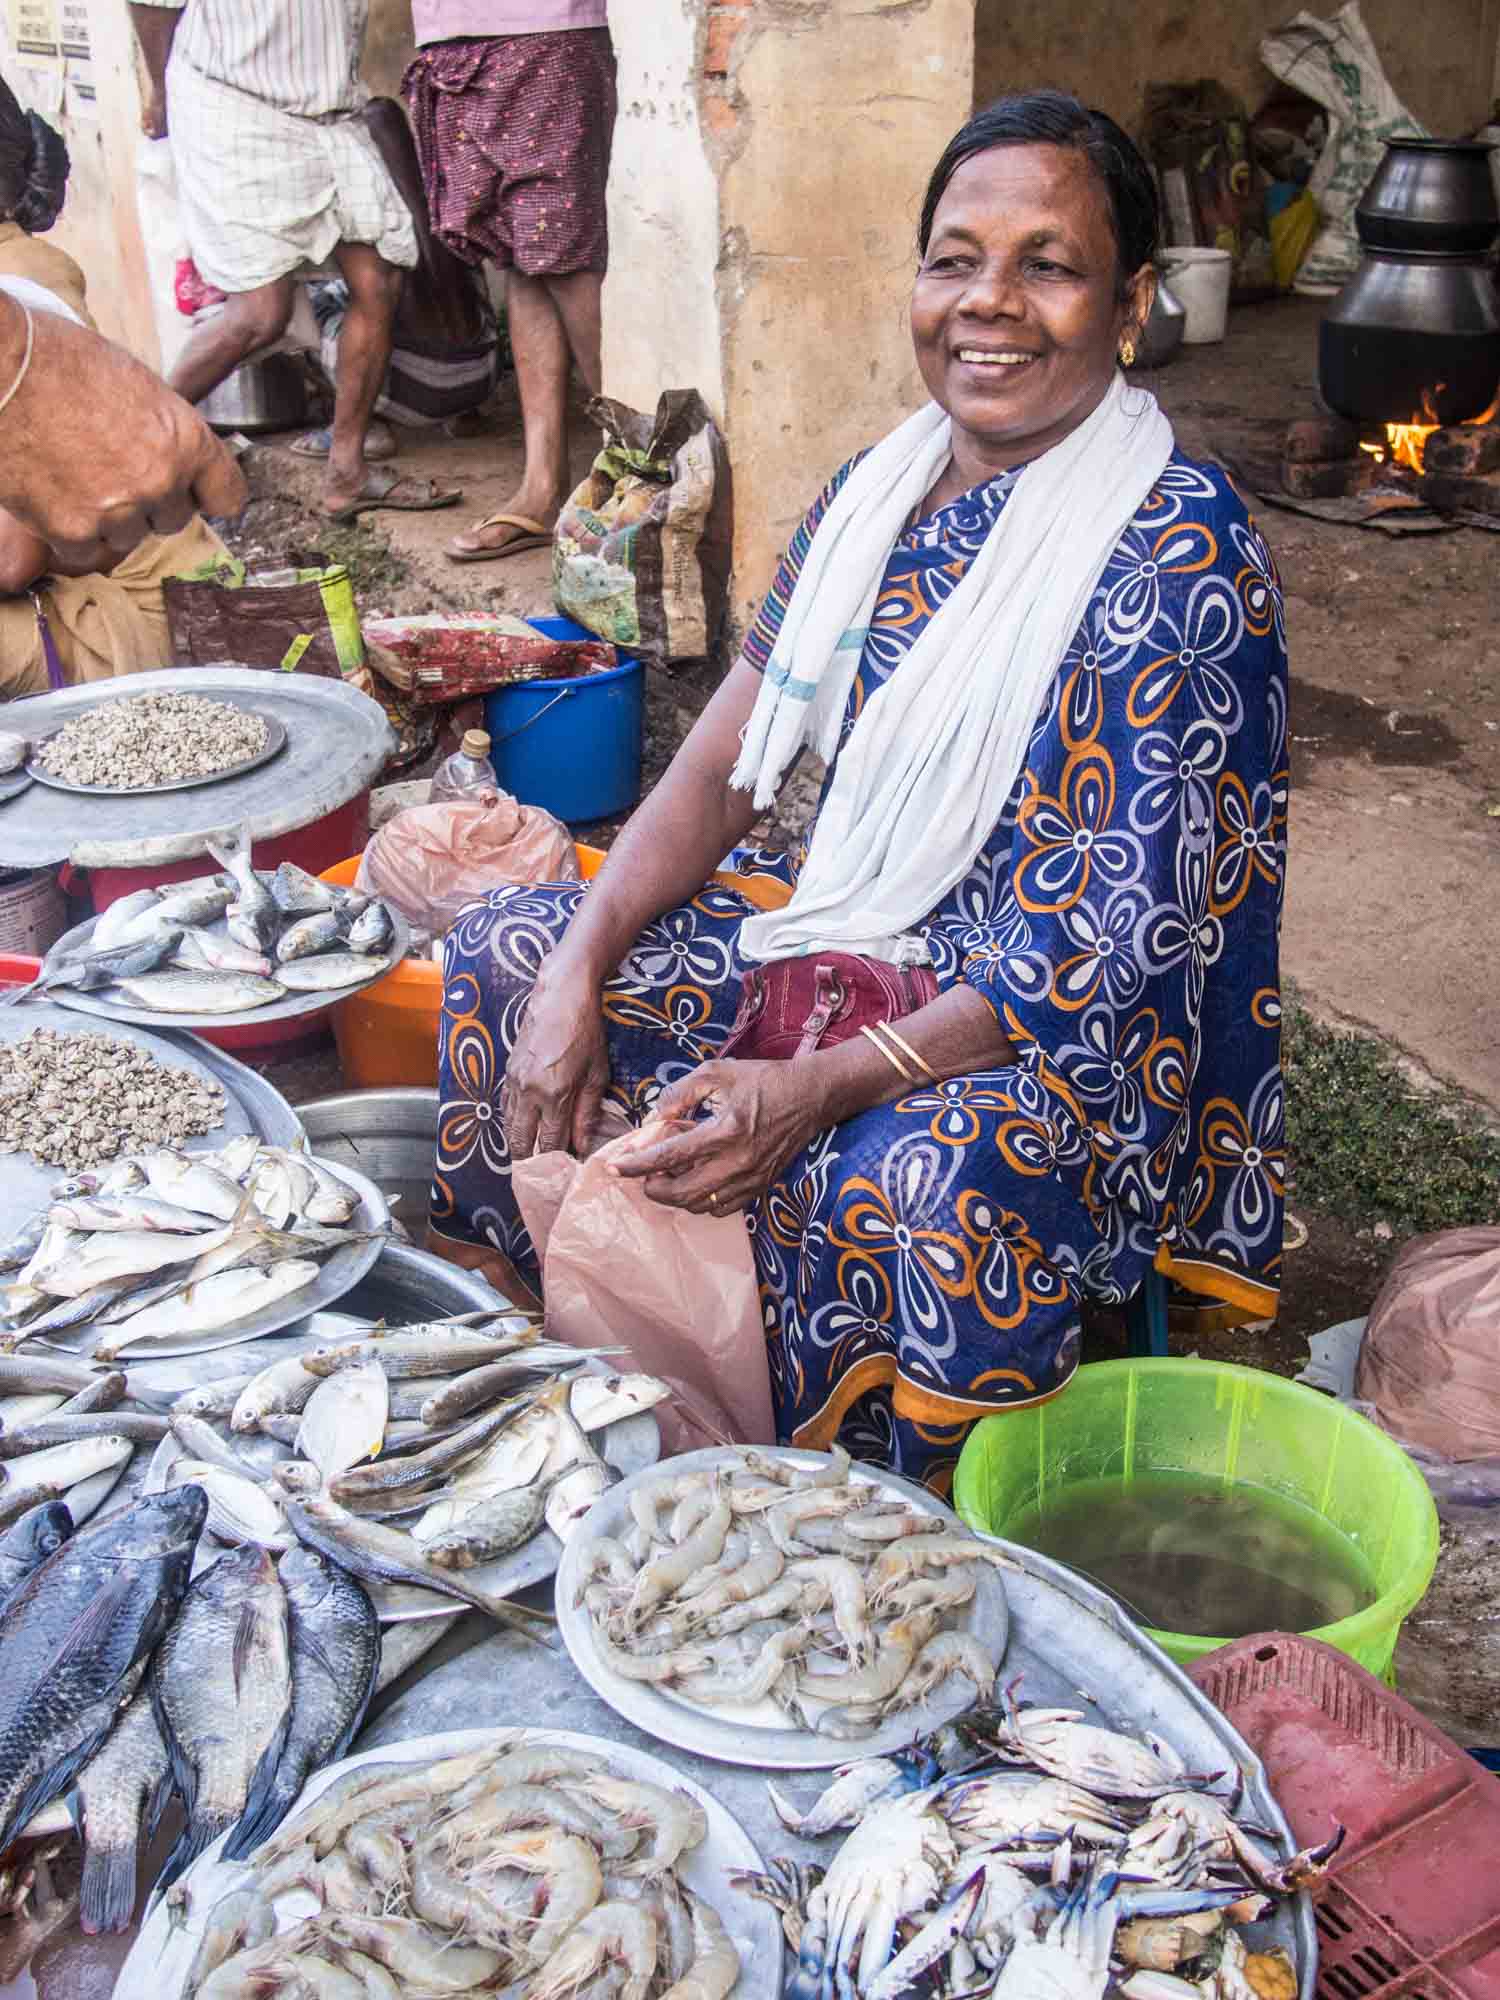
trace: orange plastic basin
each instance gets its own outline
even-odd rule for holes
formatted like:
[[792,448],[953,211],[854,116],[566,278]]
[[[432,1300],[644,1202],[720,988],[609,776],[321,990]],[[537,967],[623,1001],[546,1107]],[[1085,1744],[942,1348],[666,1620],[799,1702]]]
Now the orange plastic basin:
[[[392,1085],[430,1087],[435,1083],[443,980],[441,967],[429,959],[404,959],[387,976],[332,1008],[332,1022],[344,1080],[353,1089]],[[720,872],[712,879],[742,892],[758,909],[774,910],[784,905],[792,892],[774,876],[746,877]],[[606,851],[581,843],[574,843],[582,880],[591,881],[606,860]],[[323,871],[322,879],[340,886],[352,886],[361,860],[358,855]]]

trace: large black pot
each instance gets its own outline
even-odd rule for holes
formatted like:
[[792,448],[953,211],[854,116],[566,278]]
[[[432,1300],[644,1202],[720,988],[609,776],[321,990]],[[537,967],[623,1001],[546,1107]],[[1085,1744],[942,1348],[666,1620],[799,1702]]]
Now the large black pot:
[[1489,256],[1500,226],[1487,146],[1478,143],[1399,139],[1388,142],[1385,158],[1356,210],[1356,226],[1364,249],[1360,266],[1324,316],[1319,335],[1319,385],[1328,408],[1362,426],[1427,420],[1455,424],[1485,412],[1500,389],[1500,301]]
[[1468,421],[1486,410],[1500,388],[1500,301],[1488,266],[1470,261],[1427,259],[1399,253],[1366,252],[1358,270],[1324,315],[1319,334],[1319,375],[1323,399],[1334,412],[1364,426],[1423,420],[1445,424]]
[[1500,224],[1487,144],[1404,138],[1388,141],[1385,156],[1356,208],[1355,223],[1361,242],[1370,249],[1483,257],[1494,241]]

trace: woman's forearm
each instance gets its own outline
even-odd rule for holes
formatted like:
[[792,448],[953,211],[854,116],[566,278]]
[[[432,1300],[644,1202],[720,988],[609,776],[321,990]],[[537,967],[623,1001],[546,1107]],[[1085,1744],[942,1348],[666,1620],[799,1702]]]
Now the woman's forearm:
[[[991,1006],[971,987],[959,983],[893,1026],[939,1080],[1012,1065],[1019,1059],[1014,1045],[1001,1031]],[[820,1130],[845,1121],[859,1112],[890,1103],[928,1084],[925,1076],[908,1082],[889,1058],[861,1034],[844,1042],[796,1059],[794,1066],[804,1066],[809,1092],[819,1108]],[[909,1071],[917,1068],[903,1050],[896,1050]]]
[[742,661],[731,670],[662,778],[622,830],[561,943],[548,960],[542,976],[548,984],[564,978],[601,986],[614,973],[646,923],[695,895],[759,815],[749,792],[728,785],[741,734],[760,685],[758,674]]

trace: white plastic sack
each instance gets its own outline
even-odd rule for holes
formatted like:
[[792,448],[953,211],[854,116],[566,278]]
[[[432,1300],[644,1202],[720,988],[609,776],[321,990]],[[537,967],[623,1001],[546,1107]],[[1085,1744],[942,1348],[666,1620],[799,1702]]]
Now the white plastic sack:
[[1323,224],[1294,280],[1295,292],[1326,297],[1338,291],[1354,272],[1360,253],[1353,212],[1379,165],[1389,138],[1427,136],[1426,129],[1409,114],[1390,86],[1356,0],[1349,0],[1329,21],[1302,10],[1289,23],[1262,39],[1259,53],[1272,74],[1324,108],[1330,117],[1327,141],[1308,182]]

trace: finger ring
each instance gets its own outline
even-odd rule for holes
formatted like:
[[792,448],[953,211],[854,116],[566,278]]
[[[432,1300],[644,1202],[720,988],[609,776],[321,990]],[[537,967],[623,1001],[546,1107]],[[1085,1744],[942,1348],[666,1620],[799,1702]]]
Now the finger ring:
[[711,1208],[717,1213],[718,1208],[718,1197],[716,1193],[710,1192],[707,1197],[708,1202]]

